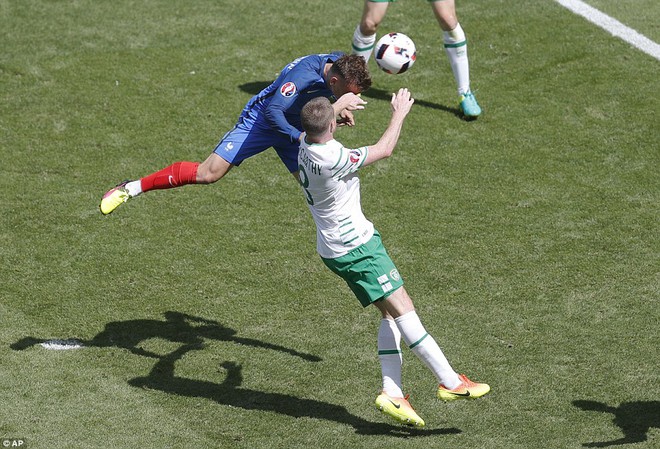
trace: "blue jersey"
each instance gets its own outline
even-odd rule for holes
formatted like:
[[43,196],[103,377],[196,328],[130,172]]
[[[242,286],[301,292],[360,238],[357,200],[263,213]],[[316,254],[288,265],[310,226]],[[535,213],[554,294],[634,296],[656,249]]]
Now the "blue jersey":
[[302,107],[311,99],[322,96],[333,99],[331,91],[324,78],[324,70],[326,63],[335,62],[344,53],[337,52],[328,54],[317,54],[301,57],[288,64],[273,83],[252,98],[243,109],[239,120],[246,120],[256,127],[266,127],[288,137],[292,143],[298,143],[302,129],[300,114]]

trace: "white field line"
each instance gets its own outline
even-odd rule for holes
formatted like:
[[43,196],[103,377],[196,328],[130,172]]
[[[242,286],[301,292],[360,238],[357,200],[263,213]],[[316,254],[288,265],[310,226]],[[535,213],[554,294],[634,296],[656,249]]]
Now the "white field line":
[[605,30],[614,36],[618,37],[642,51],[660,61],[660,45],[634,30],[580,0],[554,0],[558,3],[574,13],[583,17],[589,21]]
[[72,339],[66,340],[62,340],[57,339],[53,340],[48,340],[39,344],[43,347],[50,350],[70,350],[83,348],[84,346],[80,341]]

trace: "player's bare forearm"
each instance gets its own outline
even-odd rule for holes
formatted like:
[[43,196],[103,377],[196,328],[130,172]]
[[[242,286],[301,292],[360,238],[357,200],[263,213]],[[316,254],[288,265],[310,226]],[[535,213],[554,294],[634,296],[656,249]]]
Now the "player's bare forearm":
[[392,115],[388,126],[379,140],[375,145],[369,146],[369,152],[364,164],[367,165],[390,156],[393,152],[399,139],[403,123],[411,108],[414,101],[411,97],[408,89],[403,88],[393,95],[391,103],[392,111]]
[[365,161],[364,165],[368,165],[379,160],[389,157],[393,152],[398,141],[403,123],[403,117],[395,117],[393,116],[387,128],[384,133],[376,144],[369,147],[368,155]]

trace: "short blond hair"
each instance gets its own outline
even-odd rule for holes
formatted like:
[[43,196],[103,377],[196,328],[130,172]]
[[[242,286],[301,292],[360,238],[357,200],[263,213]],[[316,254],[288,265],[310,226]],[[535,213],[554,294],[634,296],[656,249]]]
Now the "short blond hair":
[[317,97],[306,103],[301,112],[301,121],[303,129],[308,135],[313,136],[321,135],[327,131],[331,122],[335,120],[334,110],[329,100],[324,97]]

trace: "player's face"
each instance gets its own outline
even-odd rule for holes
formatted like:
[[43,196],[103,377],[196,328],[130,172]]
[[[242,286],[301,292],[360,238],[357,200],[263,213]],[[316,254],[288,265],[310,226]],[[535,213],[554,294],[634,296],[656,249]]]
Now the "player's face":
[[333,76],[330,81],[330,87],[336,99],[349,92],[356,94],[356,95],[362,92],[357,86],[347,84],[344,78],[337,76]]

